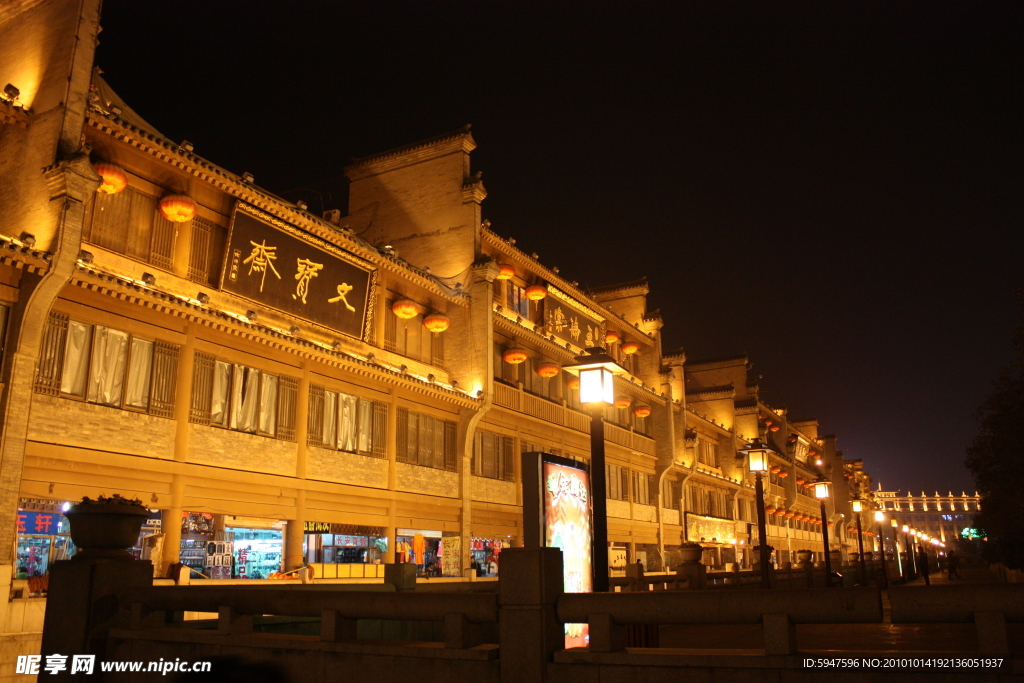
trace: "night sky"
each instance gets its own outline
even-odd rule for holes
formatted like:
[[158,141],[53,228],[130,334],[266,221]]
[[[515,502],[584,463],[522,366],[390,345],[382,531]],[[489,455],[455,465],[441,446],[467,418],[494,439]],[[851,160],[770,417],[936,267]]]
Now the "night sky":
[[230,2],[170,0],[105,0],[98,60],[109,83],[129,105],[172,140],[192,140],[198,154],[235,173],[252,172],[261,187],[318,209],[346,207],[342,168],[350,160],[472,124],[479,147],[471,157],[489,192],[482,209],[494,229],[569,278],[593,286],[648,276],[652,290],[649,304],[663,312],[666,350],[683,346],[691,360],[748,352],[768,403],[787,406],[792,417],[816,416],[849,458],[860,458],[885,489],[974,490],[962,457],[976,429],[973,414],[1012,355],[1009,333],[1018,316],[1014,290],[1022,285],[1022,126],[1024,3],[960,2],[565,2]]

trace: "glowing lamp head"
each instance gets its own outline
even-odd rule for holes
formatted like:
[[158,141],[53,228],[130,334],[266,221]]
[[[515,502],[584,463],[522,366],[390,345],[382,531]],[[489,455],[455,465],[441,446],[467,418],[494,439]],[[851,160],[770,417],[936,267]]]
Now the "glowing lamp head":
[[855,513],[859,513],[863,511],[863,505],[862,501],[858,500],[851,501],[852,511]]
[[874,512],[874,517],[875,521],[880,523],[884,521],[885,517],[885,513],[880,510]]
[[903,525],[902,527],[902,531],[905,535],[906,534],[909,532],[909,526],[907,525]]
[[562,367],[565,371],[579,378],[580,402],[586,404],[601,404],[612,405],[616,404],[614,388],[614,376],[626,372],[617,363],[600,348],[591,348],[586,355],[577,357],[574,363]]
[[769,454],[773,450],[759,438],[755,438],[741,451],[748,455],[748,467],[751,472],[760,473],[765,473],[769,471]]
[[823,479],[813,482],[813,488],[815,497],[820,500],[826,500],[829,496],[829,490],[831,482]]
[[890,523],[893,528],[897,528],[899,525],[896,519],[894,518],[890,520]]

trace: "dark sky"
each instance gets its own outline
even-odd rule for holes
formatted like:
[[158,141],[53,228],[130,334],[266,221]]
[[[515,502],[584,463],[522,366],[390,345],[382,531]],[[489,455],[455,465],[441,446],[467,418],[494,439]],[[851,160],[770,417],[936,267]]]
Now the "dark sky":
[[666,348],[684,346],[690,359],[748,352],[770,403],[788,405],[792,416],[816,416],[850,458],[860,458],[886,489],[972,489],[962,455],[976,428],[973,416],[1001,367],[1011,360],[1010,331],[1016,320],[1015,288],[1024,285],[1021,266],[1021,132],[1024,2],[671,2],[227,2],[180,0],[105,0],[98,60],[114,90],[166,136],[193,141],[197,153],[235,173],[252,172],[259,186],[319,206],[344,208],[344,185],[337,179],[348,160],[472,124],[479,147],[472,158],[490,193],[482,208],[496,231],[589,286],[649,276],[652,306],[663,310]]

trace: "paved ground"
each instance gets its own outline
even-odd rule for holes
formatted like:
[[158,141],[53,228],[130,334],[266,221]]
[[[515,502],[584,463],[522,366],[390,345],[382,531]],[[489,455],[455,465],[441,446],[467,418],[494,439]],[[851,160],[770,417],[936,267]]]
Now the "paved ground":
[[[888,598],[883,590],[884,622],[880,624],[797,625],[797,641],[800,652],[855,652],[860,653],[887,652],[912,653],[916,652],[947,653],[976,652],[978,645],[973,624],[891,624],[888,618]],[[671,625],[660,627],[660,647],[712,649],[752,649],[763,648],[762,628],[758,625],[728,626],[705,625],[696,627]],[[999,581],[984,566],[967,566],[960,569],[961,579],[948,579],[945,573],[931,576],[932,586],[966,583],[995,583]],[[1018,656],[1024,655],[1024,624],[1008,624],[1008,633],[1012,651]],[[921,577],[907,585],[916,590],[929,590]]]

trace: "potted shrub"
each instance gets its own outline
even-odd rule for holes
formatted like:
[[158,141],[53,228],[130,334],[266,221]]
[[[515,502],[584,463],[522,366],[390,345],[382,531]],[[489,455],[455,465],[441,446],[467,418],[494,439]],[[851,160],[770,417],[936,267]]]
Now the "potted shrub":
[[695,564],[700,562],[703,554],[703,546],[695,542],[688,542],[682,544],[679,548],[679,553],[681,564]]
[[101,496],[95,500],[85,497],[65,514],[69,521],[72,541],[80,550],[74,557],[105,557],[119,559],[132,558],[126,549],[134,545],[138,537],[142,525],[150,514],[139,499],[128,499],[116,493],[112,496]]

